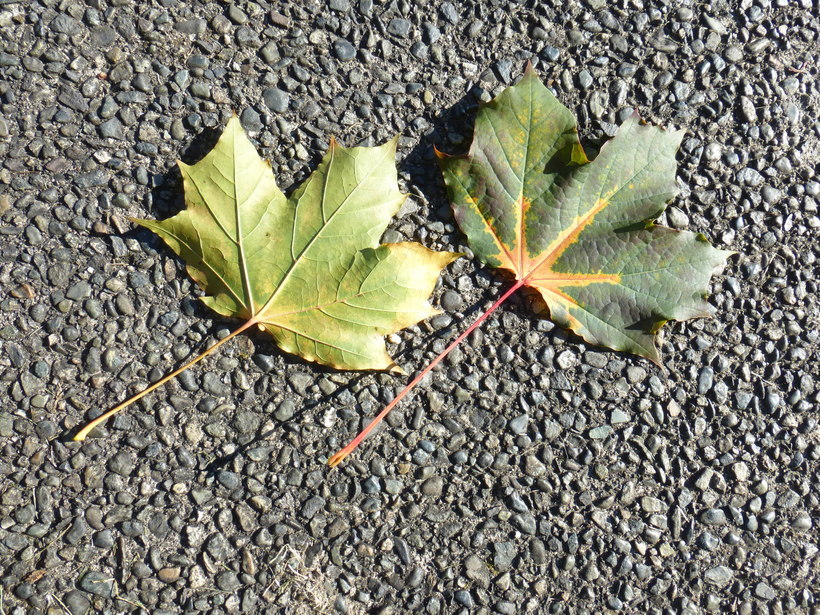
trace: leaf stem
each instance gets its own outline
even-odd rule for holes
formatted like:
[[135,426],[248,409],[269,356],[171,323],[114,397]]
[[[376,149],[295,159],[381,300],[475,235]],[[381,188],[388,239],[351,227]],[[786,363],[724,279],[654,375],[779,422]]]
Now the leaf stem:
[[140,392],[88,423],[73,437],[73,441],[84,441],[90,432],[102,423],[111,417],[156,389],[194,365],[212,353],[229,340],[256,324],[257,320],[251,319],[222,339],[217,342],[192,360],[174,371],[170,373]]
[[510,288],[487,310],[461,334],[441,353],[436,357],[388,404],[380,412],[350,443],[330,458],[327,463],[331,467],[335,467],[357,448],[360,443],[411,390],[439,363],[492,313],[499,307],[517,290],[526,283],[526,278],[519,280]]

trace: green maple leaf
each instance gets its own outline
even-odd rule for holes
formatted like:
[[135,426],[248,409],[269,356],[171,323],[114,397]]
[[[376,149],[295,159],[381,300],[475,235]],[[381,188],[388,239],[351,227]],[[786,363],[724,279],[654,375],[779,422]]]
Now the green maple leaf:
[[591,343],[633,353],[660,362],[654,334],[668,320],[709,316],[714,312],[705,299],[711,276],[722,269],[730,252],[714,249],[702,235],[654,225],[653,221],[677,193],[675,156],[684,131],[668,131],[641,124],[635,114],[625,122],[592,162],[588,161],[579,142],[575,119],[529,68],[522,79],[479,110],[475,124],[474,139],[467,155],[454,157],[438,154],[456,220],[467,236],[472,251],[488,265],[513,273],[518,285],[533,288],[543,297],[553,320]]
[[375,148],[343,148],[332,140],[327,154],[312,175],[288,198],[277,188],[269,163],[261,159],[234,116],[212,151],[194,166],[180,164],[188,208],[165,221],[136,220],[157,234],[186,262],[189,274],[208,294],[202,301],[219,314],[252,322],[269,332],[284,351],[339,369],[398,369],[387,353],[383,337],[437,313],[427,301],[442,268],[457,256],[451,253],[432,251],[416,243],[379,244],[379,239],[405,199],[398,186],[395,159],[397,138]]
[[206,356],[231,337],[253,326],[266,330],[283,350],[337,369],[385,369],[401,372],[387,352],[383,337],[438,313],[427,301],[442,269],[460,255],[433,251],[413,242],[378,245],[380,237],[406,198],[398,187],[395,160],[397,138],[377,147],[343,148],[333,141],[321,164],[288,199],[276,185],[269,163],[261,159],[242,129],[238,118],[233,116],[212,151],[194,165],[179,164],[184,182],[187,209],[164,221],[134,220],[159,235],[187,264],[188,273],[207,293],[201,300],[220,315],[242,319],[246,323],[191,362],[85,427],[74,439],[83,439],[97,424]]

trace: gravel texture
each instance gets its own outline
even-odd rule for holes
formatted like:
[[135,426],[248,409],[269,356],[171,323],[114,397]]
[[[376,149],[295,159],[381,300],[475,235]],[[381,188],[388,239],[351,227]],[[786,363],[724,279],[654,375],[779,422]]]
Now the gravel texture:
[[[0,587],[4,614],[93,612],[363,614],[671,613],[820,614],[818,362],[819,12],[812,0],[641,0],[432,2],[337,0],[277,4],[109,0],[0,0]],[[346,144],[378,144],[399,132],[402,184],[412,195],[385,239],[413,239],[433,248],[463,250],[433,159],[432,144],[450,152],[465,151],[475,107],[515,81],[528,59],[578,117],[584,143],[597,147],[635,107],[650,123],[688,128],[679,157],[681,192],[662,221],[705,233],[717,246],[738,251],[711,291],[717,318],[667,326],[661,343],[666,367],[588,346],[532,314],[528,296],[513,298],[441,366],[338,471],[323,464],[405,381],[385,374],[334,373],[283,355],[262,335],[243,336],[107,425],[102,438],[68,443],[65,433],[138,390],[235,326],[203,308],[179,261],[152,234],[132,228],[128,216],[164,218],[182,206],[176,157],[191,162],[203,156],[234,109],[285,187],[305,179],[334,135]],[[419,369],[508,284],[466,257],[447,269],[436,297],[446,312],[389,340],[408,372]]]

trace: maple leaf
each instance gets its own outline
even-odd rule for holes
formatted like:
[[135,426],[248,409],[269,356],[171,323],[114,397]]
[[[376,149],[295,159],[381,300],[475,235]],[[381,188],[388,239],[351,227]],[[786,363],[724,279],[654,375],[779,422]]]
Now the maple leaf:
[[545,301],[553,320],[591,343],[636,354],[660,363],[654,335],[666,321],[708,316],[714,312],[705,298],[711,276],[722,269],[730,252],[714,249],[702,235],[658,226],[652,222],[677,193],[675,155],[684,133],[643,125],[634,113],[590,163],[579,143],[575,120],[529,68],[522,79],[477,112],[474,139],[467,156],[438,156],[456,219],[475,254],[488,265],[511,272],[519,284],[536,289]]
[[634,353],[660,363],[654,335],[667,320],[709,316],[714,312],[705,299],[711,275],[721,271],[730,252],[714,249],[703,235],[656,226],[653,222],[677,192],[675,155],[684,131],[667,131],[640,124],[636,114],[627,120],[591,163],[582,149],[573,115],[547,89],[529,65],[522,80],[477,111],[473,141],[467,155],[451,157],[436,151],[456,220],[477,257],[490,266],[510,272],[517,280],[495,303],[437,357],[346,447],[331,457],[328,463],[333,467],[342,461],[415,385],[456,346],[523,285],[541,294],[554,321],[592,343]]
[[187,364],[84,427],[74,438],[82,441],[95,426],[205,357],[234,336],[254,326],[269,332],[283,350],[336,369],[370,369],[402,371],[387,353],[383,337],[438,313],[427,301],[442,269],[460,255],[433,251],[413,242],[378,245],[380,237],[407,197],[399,190],[395,160],[397,138],[377,147],[343,148],[334,141],[317,169],[288,199],[277,186],[268,162],[261,159],[234,115],[215,146],[201,161],[191,166],[179,162],[184,184],[187,209],[164,221],[133,220],[159,235],[186,263],[189,274],[207,293],[200,300],[220,315],[246,320],[242,326]]

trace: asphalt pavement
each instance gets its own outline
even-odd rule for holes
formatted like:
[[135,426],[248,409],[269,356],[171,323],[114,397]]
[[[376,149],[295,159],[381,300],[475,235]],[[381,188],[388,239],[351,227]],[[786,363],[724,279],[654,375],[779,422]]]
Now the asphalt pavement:
[[[643,0],[427,2],[351,0],[237,3],[111,0],[0,0],[0,613],[50,613],[524,614],[820,614],[819,501],[818,214],[820,10],[812,0]],[[414,240],[434,249],[465,251],[465,239],[454,223],[432,151],[465,152],[476,107],[519,79],[527,60],[578,118],[582,142],[594,152],[636,108],[648,123],[687,130],[678,159],[680,192],[660,222],[702,233],[717,247],[738,252],[710,289],[715,318],[666,325],[660,344],[665,366],[587,345],[534,313],[532,296],[516,295],[455,351],[348,461],[333,471],[324,464],[407,380],[390,374],[336,372],[284,355],[261,333],[243,336],[117,417],[84,443],[68,441],[65,434],[155,380],[239,325],[207,311],[179,259],[150,232],[133,227],[128,217],[165,218],[183,206],[177,159],[193,163],[207,151],[234,110],[283,187],[290,190],[307,177],[334,137],[346,145],[376,145],[399,133],[400,184],[411,196],[383,239]],[[390,338],[390,349],[410,375],[422,367],[510,285],[508,280],[466,256],[449,267],[433,297],[443,314]]]

